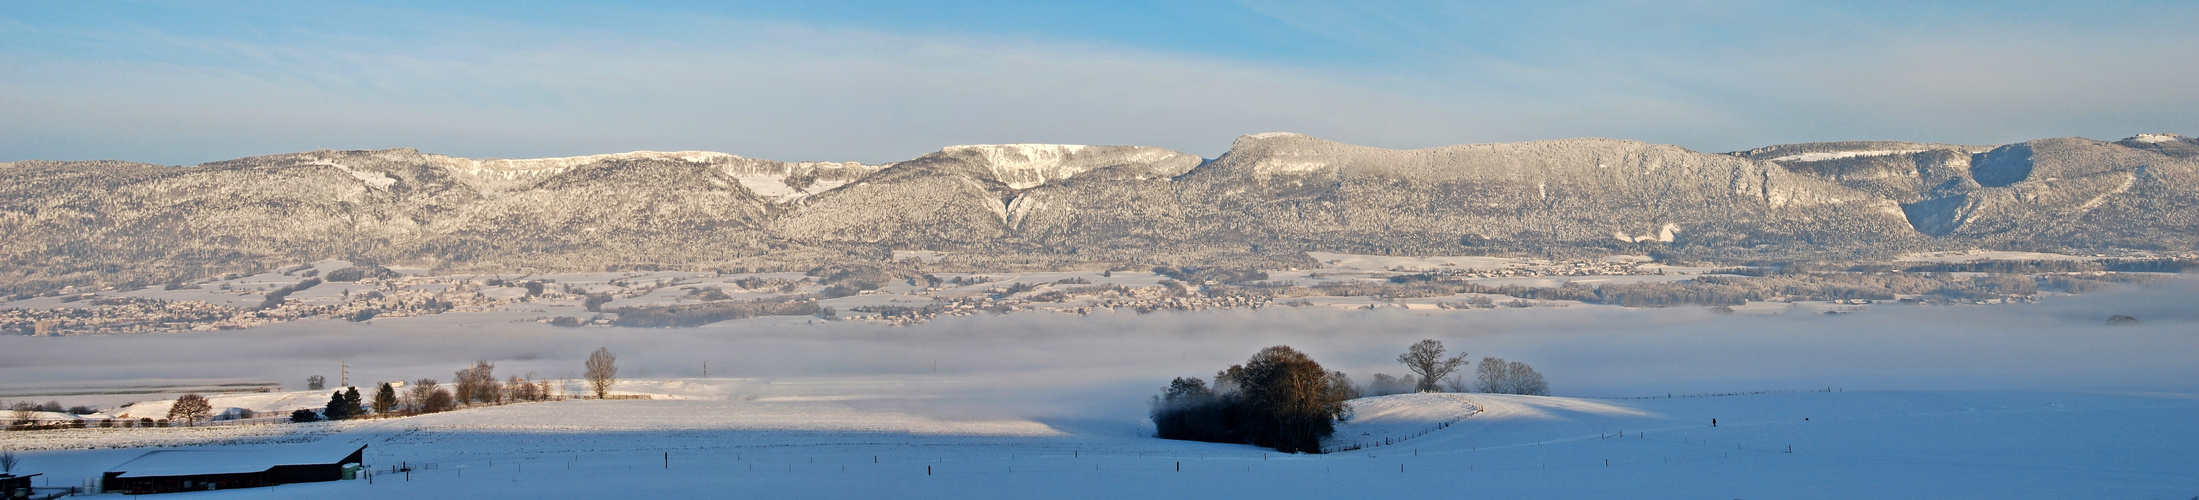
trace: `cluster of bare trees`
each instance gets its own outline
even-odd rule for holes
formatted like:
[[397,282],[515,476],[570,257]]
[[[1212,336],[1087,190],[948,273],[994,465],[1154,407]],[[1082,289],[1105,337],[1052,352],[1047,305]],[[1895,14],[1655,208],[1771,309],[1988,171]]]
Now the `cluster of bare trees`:
[[453,387],[453,403],[461,405],[480,404],[499,404],[509,401],[538,401],[556,398],[556,390],[548,380],[530,380],[524,377],[513,375],[500,382],[494,373],[494,364],[479,359],[474,365],[455,372]]
[[[455,372],[453,381],[447,384],[432,378],[424,378],[405,383],[384,383],[377,387],[371,406],[374,415],[399,416],[442,412],[478,404],[490,405],[514,402],[557,400],[566,397],[557,385],[548,380],[534,380],[516,375],[499,380],[494,372],[495,365],[485,360],[478,360],[471,365]],[[591,387],[600,399],[617,379],[616,357],[606,349],[600,348],[591,355],[585,366]],[[349,393],[339,392],[336,401],[346,401],[345,405],[358,404],[356,388]],[[354,415],[341,411],[329,412],[327,418],[337,419],[339,414],[353,417],[366,415],[363,409]],[[293,420],[302,421],[318,420],[321,415],[307,416],[298,413]]]
[[1321,453],[1321,441],[1334,432],[1334,423],[1350,411],[1346,401],[1358,397],[1348,377],[1341,372],[1328,371],[1306,355],[1287,346],[1274,346],[1259,351],[1246,364],[1234,365],[1217,373],[1211,387],[1196,377],[1176,378],[1151,401],[1151,414],[1160,438],[1250,444],[1292,453]]
[[1446,349],[1440,341],[1430,339],[1417,342],[1396,359],[1412,373],[1398,377],[1377,373],[1365,391],[1368,396],[1377,396],[1413,392],[1472,392],[1535,395],[1548,395],[1548,385],[1541,374],[1526,363],[1485,356],[1475,370],[1473,381],[1468,379],[1460,369],[1471,365],[1465,352],[1445,358]]
[[1549,387],[1541,374],[1525,363],[1494,357],[1484,357],[1476,371],[1478,386],[1478,392],[1504,394],[1537,395],[1549,395]]
[[[1321,453],[1320,442],[1334,432],[1334,423],[1351,411],[1347,401],[1361,396],[1347,374],[1326,370],[1305,354],[1283,345],[1260,350],[1248,362],[1216,372],[1212,385],[1197,377],[1177,377],[1150,400],[1150,414],[1160,438],[1214,442],[1253,444],[1286,452]],[[1540,374],[1525,363],[1484,356],[1477,372],[1478,385],[1468,383],[1460,370],[1470,365],[1465,352],[1450,356],[1440,341],[1429,339],[1413,344],[1396,359],[1412,373],[1399,377],[1376,373],[1368,392],[1378,395],[1408,392],[1470,391],[1512,394],[1548,395],[1548,385]]]

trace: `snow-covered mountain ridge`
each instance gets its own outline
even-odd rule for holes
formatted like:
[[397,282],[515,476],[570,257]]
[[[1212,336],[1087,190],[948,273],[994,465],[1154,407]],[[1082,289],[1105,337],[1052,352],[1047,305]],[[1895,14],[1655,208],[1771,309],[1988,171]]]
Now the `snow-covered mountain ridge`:
[[112,161],[23,161],[0,165],[0,258],[0,285],[19,291],[98,279],[152,284],[184,276],[330,258],[471,270],[658,268],[806,269],[829,263],[885,260],[896,250],[951,251],[957,266],[1002,267],[1201,265],[1247,267],[1304,265],[1306,250],[1382,255],[1641,253],[1724,261],[1853,259],[1952,249],[2096,251],[2106,249],[2199,250],[2199,141],[2172,134],[2146,134],[2115,142],[2065,138],[1992,146],[1877,141],[1780,145],[1721,155],[1635,141],[1591,138],[1394,150],[1345,144],[1289,132],[1244,135],[1216,159],[1145,146],[1015,144],[951,146],[910,160],[880,164],[776,161],[699,151],[625,153],[542,159],[471,159],[403,150],[290,152],[179,168]]

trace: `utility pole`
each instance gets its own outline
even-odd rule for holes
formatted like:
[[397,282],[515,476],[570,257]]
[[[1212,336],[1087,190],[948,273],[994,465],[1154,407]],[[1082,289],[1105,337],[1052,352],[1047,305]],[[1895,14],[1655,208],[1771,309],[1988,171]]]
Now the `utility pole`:
[[702,367],[702,374],[704,378],[708,378],[708,364],[705,360]]
[[348,387],[348,361],[340,361],[340,386]]

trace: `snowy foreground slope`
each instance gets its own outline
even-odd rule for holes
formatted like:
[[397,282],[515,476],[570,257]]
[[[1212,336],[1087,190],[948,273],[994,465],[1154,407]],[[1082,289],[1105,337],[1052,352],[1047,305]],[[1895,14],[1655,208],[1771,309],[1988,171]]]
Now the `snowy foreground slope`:
[[[1336,442],[1392,444],[1321,456],[1284,456],[1241,446],[1157,440],[1137,423],[960,418],[929,411],[864,408],[841,401],[651,400],[522,404],[302,431],[322,442],[367,442],[369,466],[384,470],[376,479],[189,494],[191,498],[713,497],[718,496],[865,498],[1247,498],[1383,497],[1580,498],[2190,498],[2199,492],[2199,396],[2176,394],[1985,392],[1834,392],[1633,400],[1458,394],[1399,395],[1357,400],[1355,420],[1339,429]],[[26,452],[25,468],[48,474],[55,485],[71,484],[141,453],[142,448]],[[406,476],[385,471],[401,461],[422,468]]]

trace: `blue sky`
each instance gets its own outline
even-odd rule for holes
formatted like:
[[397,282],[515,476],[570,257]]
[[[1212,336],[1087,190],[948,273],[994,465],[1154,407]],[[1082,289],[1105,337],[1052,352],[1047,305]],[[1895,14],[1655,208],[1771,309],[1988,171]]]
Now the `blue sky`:
[[1778,143],[1870,139],[1992,144],[2063,135],[2113,140],[2140,132],[2199,133],[2199,2],[1382,2],[1378,3],[1262,2],[737,2],[23,3],[0,4],[0,159],[115,159],[182,164],[302,150],[407,147],[467,157],[545,157],[643,150],[710,150],[771,159],[893,161],[955,144],[1028,142],[1156,145],[1212,157],[1247,132],[1294,131],[1352,143],[1394,148],[1598,136],[1725,151]]

